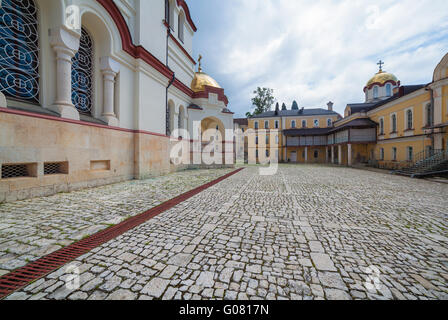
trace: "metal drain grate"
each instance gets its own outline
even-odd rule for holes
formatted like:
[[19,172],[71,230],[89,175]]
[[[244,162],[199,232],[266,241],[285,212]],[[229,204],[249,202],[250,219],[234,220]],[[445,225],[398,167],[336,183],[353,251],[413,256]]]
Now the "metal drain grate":
[[0,277],[0,299],[1,299],[26,286],[31,282],[39,279],[53,272],[64,265],[85,254],[97,247],[138,226],[156,216],[172,208],[182,202],[232,176],[244,169],[240,168],[215,180],[189,191],[166,202],[143,213],[128,219],[119,224],[106,229],[84,239],[52,253],[29,264],[10,273]]

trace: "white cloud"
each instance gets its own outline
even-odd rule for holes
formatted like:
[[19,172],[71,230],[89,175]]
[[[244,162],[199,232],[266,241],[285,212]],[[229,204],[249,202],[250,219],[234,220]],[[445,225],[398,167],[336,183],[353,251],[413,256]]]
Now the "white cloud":
[[447,51],[448,43],[448,2],[444,0],[407,0],[403,1],[383,0],[368,1],[362,0],[343,0],[339,1],[321,0],[233,0],[228,2],[228,13],[220,12],[230,20],[217,36],[221,39],[213,52],[214,75],[219,78],[229,97],[232,109],[242,116],[249,110],[253,90],[258,86],[267,86],[274,89],[276,98],[289,106],[295,98],[303,107],[324,107],[327,101],[332,100],[338,112],[342,113],[347,103],[363,101],[363,86],[377,70],[376,62],[380,59],[386,62],[385,70],[396,74],[404,85],[431,81],[433,69]]

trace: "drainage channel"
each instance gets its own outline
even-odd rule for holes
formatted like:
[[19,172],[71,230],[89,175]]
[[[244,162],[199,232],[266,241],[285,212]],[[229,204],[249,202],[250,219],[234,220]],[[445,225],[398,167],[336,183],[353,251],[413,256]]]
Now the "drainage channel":
[[93,249],[144,223],[154,217],[172,208],[182,202],[232,176],[244,169],[240,168],[215,180],[191,190],[145,212],[130,218],[117,225],[113,226],[56,251],[10,273],[0,277],[0,300],[14,292],[26,286],[31,282],[39,279],[53,272],[64,265],[87,253]]

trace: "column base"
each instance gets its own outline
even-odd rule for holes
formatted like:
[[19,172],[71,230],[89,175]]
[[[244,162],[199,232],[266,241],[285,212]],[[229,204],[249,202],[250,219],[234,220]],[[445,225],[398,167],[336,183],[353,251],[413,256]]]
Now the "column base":
[[75,120],[79,121],[80,119],[79,113],[77,109],[73,105],[55,104],[56,105],[49,106],[48,110],[49,109],[58,113],[63,118]]
[[105,122],[106,122],[108,126],[117,127],[119,126],[119,122],[115,115],[110,115],[104,114],[106,115],[102,115],[101,119]]
[[6,98],[4,94],[0,92],[0,107],[7,108]]

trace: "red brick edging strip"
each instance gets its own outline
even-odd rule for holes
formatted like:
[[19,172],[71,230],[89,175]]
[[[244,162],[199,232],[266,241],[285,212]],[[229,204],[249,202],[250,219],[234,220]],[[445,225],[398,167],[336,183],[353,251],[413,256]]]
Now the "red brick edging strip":
[[14,292],[26,286],[31,282],[39,279],[53,272],[64,265],[85,254],[97,247],[113,239],[138,226],[184,201],[211,187],[244,169],[240,168],[215,180],[182,194],[147,211],[130,218],[117,225],[113,226],[56,251],[12,272],[0,277],[0,299],[4,298]]

